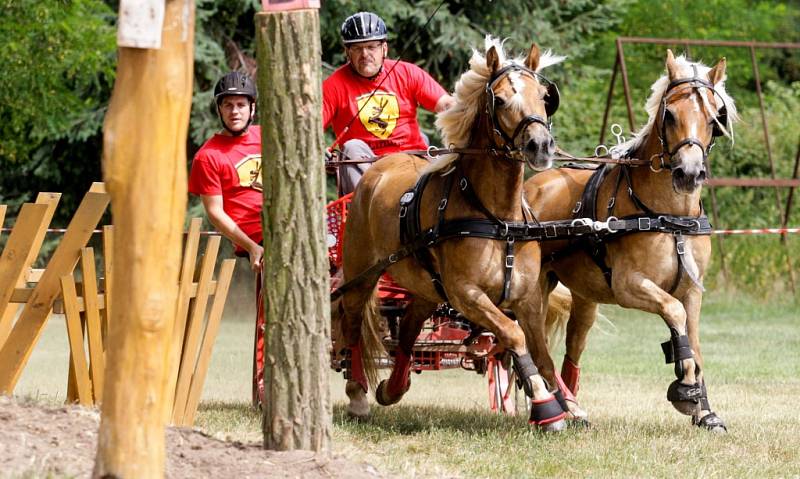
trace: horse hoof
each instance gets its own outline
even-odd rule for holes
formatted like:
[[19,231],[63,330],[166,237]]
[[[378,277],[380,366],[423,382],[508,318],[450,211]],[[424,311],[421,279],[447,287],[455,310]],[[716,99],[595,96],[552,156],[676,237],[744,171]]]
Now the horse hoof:
[[362,386],[358,383],[354,381],[348,381],[346,385],[346,393],[350,401],[349,402],[346,411],[348,417],[361,420],[369,418],[370,409],[367,395]]
[[570,419],[567,423],[570,428],[575,429],[591,429],[591,422],[585,417],[575,417],[577,418]]
[[695,402],[689,401],[672,401],[671,403],[675,409],[684,415],[690,416],[694,416],[698,411],[699,404]]
[[395,397],[391,397],[387,392],[388,384],[388,380],[382,380],[378,386],[376,390],[375,395],[377,403],[383,406],[389,406],[395,404],[400,401],[403,395],[401,394]]
[[693,425],[703,428],[713,433],[723,434],[727,433],[727,429],[722,419],[717,416],[714,412],[710,412],[710,413],[697,420],[697,416],[693,416],[692,421]]
[[559,419],[559,420],[544,424],[539,424],[535,425],[538,430],[542,432],[549,433],[554,433],[564,431],[567,427],[567,422],[563,419]]

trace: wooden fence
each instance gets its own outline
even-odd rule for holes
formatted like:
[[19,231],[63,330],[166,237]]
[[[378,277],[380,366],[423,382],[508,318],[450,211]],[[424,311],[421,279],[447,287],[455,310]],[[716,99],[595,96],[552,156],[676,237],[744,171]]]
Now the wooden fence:
[[[70,351],[67,400],[89,406],[102,402],[105,367],[106,333],[114,301],[113,226],[102,227],[102,270],[98,273],[94,250],[87,245],[109,203],[109,198],[102,183],[95,183],[83,199],[48,263],[45,269],[33,269],[60,197],[59,193],[39,193],[36,202],[22,205],[0,256],[0,393],[12,394],[31,353],[52,313],[62,313],[65,319]],[[175,391],[172,408],[172,422],[177,425],[191,425],[195,417],[232,276],[235,260],[225,259],[214,276],[220,241],[220,236],[210,236],[199,259],[201,219],[195,218],[191,222],[185,241],[181,270],[177,310],[172,338],[174,350],[181,352],[171,366],[169,384]],[[0,204],[0,227],[8,209]]]

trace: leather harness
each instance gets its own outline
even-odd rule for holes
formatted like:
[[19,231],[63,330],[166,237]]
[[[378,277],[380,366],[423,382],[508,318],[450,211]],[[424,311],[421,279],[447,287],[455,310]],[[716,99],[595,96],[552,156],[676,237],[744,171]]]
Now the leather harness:
[[[514,244],[519,241],[570,240],[570,246],[553,254],[546,260],[554,260],[581,249],[588,252],[602,272],[610,288],[612,272],[605,261],[606,243],[624,235],[641,232],[669,233],[674,237],[679,269],[669,293],[675,293],[684,272],[703,291],[703,286],[692,269],[687,266],[684,235],[711,235],[712,227],[701,205],[701,213],[698,217],[661,214],[653,211],[635,194],[631,180],[630,168],[645,163],[626,156],[627,160],[602,163],[617,163],[616,168],[609,164],[601,167],[592,175],[574,209],[573,219],[539,222],[523,200],[523,222],[508,222],[497,217],[483,204],[459,166],[460,158],[454,162],[455,167],[445,174],[442,195],[437,210],[437,220],[433,226],[422,230],[420,216],[420,204],[425,189],[433,173],[426,173],[419,178],[414,186],[401,196],[399,212],[401,248],[368,268],[332,292],[331,299],[335,300],[347,290],[366,279],[378,276],[395,263],[411,256],[428,272],[437,291],[444,302],[448,299],[439,273],[434,267],[430,248],[450,239],[471,237],[506,241],[503,288],[498,306],[509,297],[515,256]],[[687,83],[696,89],[702,88],[713,89],[709,82],[696,76],[694,78],[675,80],[668,85],[661,104],[662,129],[659,133],[662,145],[661,163],[664,168],[671,168],[671,163],[664,164],[663,156],[670,158],[684,145],[698,145],[704,150],[704,161],[714,142],[704,148],[699,141],[693,138],[681,141],[672,150],[668,150],[663,124],[666,97],[672,88]],[[496,133],[506,141],[503,148],[492,145],[488,153],[513,160],[511,147],[523,124],[541,123],[549,127],[549,123],[535,115],[525,117],[510,139],[497,125],[492,100],[487,107]],[[454,181],[458,176],[457,189],[470,205],[483,214],[485,218],[444,219]],[[607,206],[606,221],[598,221],[596,204],[599,188],[613,170],[618,171],[615,188]],[[616,201],[616,195],[624,178],[629,197],[636,207],[644,213],[617,218],[612,215]],[[433,154],[456,153],[460,155],[487,151],[483,150],[450,148],[405,152],[429,157]],[[494,99],[492,87],[501,76],[513,70],[521,70],[541,78],[538,74],[518,65],[513,65],[500,70],[487,85],[486,90],[490,100]]]

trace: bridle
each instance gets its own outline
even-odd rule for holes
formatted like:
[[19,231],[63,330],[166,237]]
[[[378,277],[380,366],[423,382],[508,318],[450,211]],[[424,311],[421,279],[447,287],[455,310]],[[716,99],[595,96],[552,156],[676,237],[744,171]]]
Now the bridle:
[[[534,123],[540,124],[551,131],[551,117],[557,111],[560,100],[560,96],[557,85],[535,71],[521,65],[513,63],[496,71],[492,76],[486,86],[487,105],[486,112],[490,118],[489,135],[492,150],[502,152],[504,157],[517,161],[526,162],[515,157],[523,149],[515,146],[517,138],[525,128]],[[540,83],[545,84],[547,89],[547,94],[545,102],[545,108],[547,119],[535,114],[527,115],[521,119],[511,136],[508,135],[500,125],[496,109],[496,99],[493,88],[499,81],[514,71],[529,75]],[[502,146],[494,144],[494,136],[498,136],[504,141]]]
[[[727,125],[727,109],[723,97],[717,93],[710,81],[697,76],[696,66],[692,65],[694,72],[694,77],[677,79],[669,83],[662,98],[658,115],[660,126],[658,131],[662,152],[654,155],[650,159],[650,169],[657,173],[663,169],[673,170],[672,158],[683,146],[694,145],[699,147],[703,153],[703,163],[707,166],[707,158],[715,143],[715,138],[724,134],[719,125]],[[718,111],[713,129],[711,141],[705,146],[698,138],[688,137],[680,141],[670,149],[666,134],[666,106],[671,91],[677,87],[686,84],[690,85],[691,91],[698,91],[704,88],[711,91],[714,99],[718,97],[724,104]],[[653,158],[658,158],[661,166],[657,169],[653,167]]]

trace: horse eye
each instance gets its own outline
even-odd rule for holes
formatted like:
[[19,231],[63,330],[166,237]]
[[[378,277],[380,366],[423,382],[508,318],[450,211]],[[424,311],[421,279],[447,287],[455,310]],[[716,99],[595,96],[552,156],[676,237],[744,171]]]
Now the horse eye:
[[506,102],[503,98],[499,97],[495,97],[495,107],[500,108],[501,108],[505,107],[506,103]]
[[673,124],[675,121],[673,114],[669,110],[665,110],[664,117],[664,121],[667,123]]

